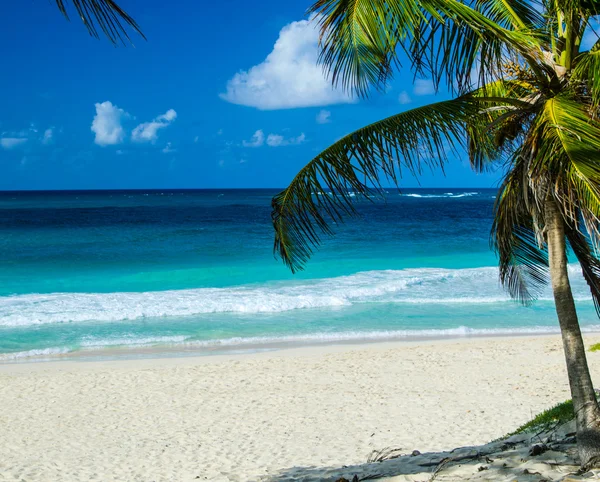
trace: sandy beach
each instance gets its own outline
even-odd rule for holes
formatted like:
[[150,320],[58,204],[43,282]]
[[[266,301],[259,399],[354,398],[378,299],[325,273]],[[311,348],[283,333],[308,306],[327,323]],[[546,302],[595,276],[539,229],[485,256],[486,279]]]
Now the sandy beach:
[[[183,481],[192,480],[233,481],[302,479],[304,468],[325,469],[365,463],[371,451],[388,447],[425,452],[486,443],[509,432],[545,408],[569,398],[563,355],[558,336],[473,339],[291,349],[250,355],[97,362],[57,362],[0,365],[0,481],[66,481]],[[600,380],[600,353],[588,354],[593,379]],[[600,341],[600,335],[587,335],[586,344]]]

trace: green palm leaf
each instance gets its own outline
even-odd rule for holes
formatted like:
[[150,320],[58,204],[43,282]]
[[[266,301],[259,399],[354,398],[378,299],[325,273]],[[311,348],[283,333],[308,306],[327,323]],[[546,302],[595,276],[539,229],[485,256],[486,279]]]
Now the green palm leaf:
[[[590,50],[581,54],[577,60],[577,64],[573,72],[573,79],[583,83],[587,89],[592,102],[593,110],[597,110],[600,105],[600,39]],[[598,116],[596,111],[595,115]]]
[[527,82],[512,80],[497,80],[486,85],[471,94],[476,97],[498,98],[497,104],[484,109],[475,116],[470,117],[465,124],[468,141],[468,153],[472,168],[480,172],[494,167],[498,162],[507,161],[512,157],[515,147],[523,140],[523,135],[527,130],[533,116],[538,109],[538,100],[535,87]]
[[[492,245],[498,254],[499,264],[500,280],[511,296],[527,305],[536,298],[547,284],[549,279],[548,256],[540,240],[536,234],[539,230],[538,225],[542,216],[541,212],[533,204],[535,196],[527,182],[527,163],[518,152],[514,158],[514,166],[507,174],[500,189],[495,206],[495,213],[492,231]],[[536,213],[537,221],[532,213]]]
[[505,28],[517,30],[521,29],[526,30],[542,30],[546,21],[541,13],[543,6],[542,2],[535,0],[531,1],[513,0],[479,0],[476,5],[476,9],[488,18]]
[[[431,77],[437,87],[444,80],[451,90],[461,93],[471,90],[474,84],[482,86],[502,77],[506,60],[512,58],[515,62],[524,61],[542,77],[543,69],[541,65],[542,39],[541,32],[516,15],[515,10],[505,8],[507,4],[501,1],[496,1],[494,10],[488,6],[493,2],[477,2],[474,9],[460,2],[442,2],[445,8],[439,6],[433,14],[430,8],[412,41],[410,56],[418,74]],[[478,10],[486,7],[490,18]],[[437,21],[438,13],[442,11],[442,21]],[[518,23],[518,28],[514,29],[514,23]]]
[[[322,63],[331,74],[333,83],[361,95],[366,95],[370,86],[382,87],[392,75],[392,67],[398,64],[399,49],[407,53],[417,73],[432,76],[437,87],[444,77],[449,80],[449,85],[464,93],[471,88],[471,73],[476,70],[483,84],[498,75],[507,52],[513,52],[535,64],[541,45],[538,33],[535,29],[539,21],[534,18],[533,8],[524,3],[501,1],[476,3],[473,7],[456,0],[318,0],[309,12],[319,18],[322,34]],[[499,23],[487,17],[485,13],[492,15]],[[513,29],[514,22],[520,26],[518,30]],[[502,23],[511,25],[505,28]]]
[[322,152],[302,169],[287,188],[272,200],[272,217],[275,230],[275,251],[293,271],[301,269],[319,242],[322,235],[332,233],[329,223],[341,221],[344,215],[356,213],[353,203],[357,196],[368,198],[374,194],[382,194],[383,181],[394,184],[405,174],[418,175],[425,168],[443,168],[450,152],[465,144],[464,126],[468,119],[478,115],[485,106],[494,104],[495,100],[470,96],[463,96],[456,99],[429,105],[398,114],[358,130],[344,137]]
[[583,276],[589,287],[596,310],[600,317],[600,261],[594,254],[594,250],[590,244],[589,239],[581,230],[576,227],[568,227],[566,230],[566,235],[570,246],[577,258],[581,267]]
[[[145,37],[136,21],[128,14],[113,0],[69,0],[75,9],[90,34],[95,38],[99,38],[99,33],[98,28],[114,45],[118,42],[125,43],[125,41],[132,43],[127,31],[127,26],[129,26],[145,39]],[[69,20],[68,11],[65,0],[56,0],[57,5],[61,13]]]
[[558,203],[562,205],[562,212],[571,225],[578,225],[579,215],[583,217],[587,229],[595,246],[600,246],[600,238],[598,230],[598,224],[600,217],[600,123],[589,116],[587,108],[567,92],[547,100],[535,123],[524,147],[530,153],[531,163],[529,176],[533,179],[548,178],[553,179],[554,189]]

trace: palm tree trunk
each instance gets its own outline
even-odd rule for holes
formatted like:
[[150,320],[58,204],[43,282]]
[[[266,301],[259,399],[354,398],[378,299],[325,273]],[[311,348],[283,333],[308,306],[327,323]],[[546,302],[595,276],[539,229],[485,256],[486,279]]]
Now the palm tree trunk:
[[546,202],[545,212],[550,271],[552,285],[556,308],[561,331],[570,387],[576,416],[578,447],[582,467],[587,468],[600,465],[600,408],[597,401],[587,363],[586,355],[568,275],[565,236],[565,228],[564,221],[551,194]]

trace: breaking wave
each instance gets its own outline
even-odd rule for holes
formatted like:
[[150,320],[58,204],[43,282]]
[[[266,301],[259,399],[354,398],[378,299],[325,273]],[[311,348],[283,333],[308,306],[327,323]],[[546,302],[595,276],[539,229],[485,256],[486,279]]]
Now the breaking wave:
[[[360,272],[352,275],[333,278],[220,288],[207,288],[167,291],[143,292],[30,294],[0,297],[0,326],[27,326],[54,323],[98,321],[105,322],[165,317],[181,317],[212,313],[237,313],[252,314],[284,312],[292,310],[348,307],[360,303],[455,304],[505,303],[510,299],[499,285],[497,267],[454,269],[427,268]],[[591,299],[576,264],[570,267],[574,291],[578,301]],[[552,300],[549,289],[540,299]]]

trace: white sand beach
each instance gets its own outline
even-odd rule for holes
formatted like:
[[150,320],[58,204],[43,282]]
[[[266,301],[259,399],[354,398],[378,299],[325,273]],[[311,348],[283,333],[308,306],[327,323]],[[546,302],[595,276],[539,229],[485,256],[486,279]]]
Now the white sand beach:
[[[302,480],[303,473],[365,463],[371,451],[391,447],[407,452],[448,450],[461,446],[483,444],[512,430],[537,413],[570,397],[559,336],[428,341],[293,349],[249,355],[99,362],[59,362],[0,365],[0,481],[194,481]],[[600,381],[600,353],[588,354],[593,378]],[[600,335],[587,335],[586,345],[600,341]]]

